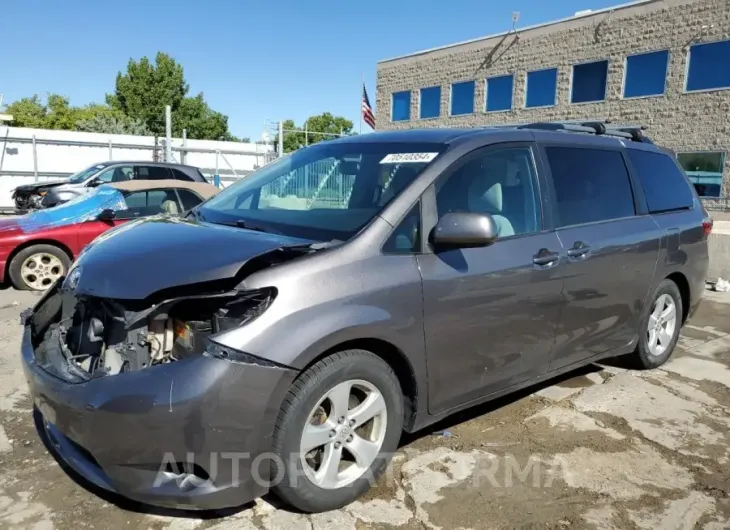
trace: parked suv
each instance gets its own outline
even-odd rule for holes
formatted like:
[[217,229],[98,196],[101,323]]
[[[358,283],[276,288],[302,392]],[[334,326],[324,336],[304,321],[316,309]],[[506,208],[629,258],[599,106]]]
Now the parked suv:
[[63,281],[56,283],[26,317],[22,356],[42,432],[69,466],[97,485],[147,503],[176,507],[217,508],[242,504],[270,490],[301,511],[317,512],[338,508],[361,496],[384,470],[404,431],[415,432],[450,414],[607,357],[629,355],[639,368],[660,367],[673,353],[681,327],[701,301],[708,262],[707,240],[712,224],[673,155],[650,143],[638,129],[610,130],[604,124],[568,125],[549,123],[506,128],[409,130],[345,138],[304,148],[261,169],[193,209],[185,220],[156,219],[111,231],[85,249]]
[[19,186],[13,190],[12,198],[15,204],[16,213],[22,214],[33,210],[51,207],[67,201],[86,193],[91,189],[102,184],[120,182],[128,180],[167,180],[171,179],[192,182],[207,182],[205,178],[196,167],[179,164],[139,161],[133,162],[115,161],[96,164],[81,171],[64,180],[37,183]]

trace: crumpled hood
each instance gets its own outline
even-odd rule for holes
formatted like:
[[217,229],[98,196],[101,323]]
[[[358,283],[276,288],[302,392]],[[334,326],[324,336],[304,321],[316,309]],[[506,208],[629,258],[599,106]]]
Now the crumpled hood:
[[67,184],[67,180],[62,180],[58,181],[47,181],[36,183],[23,185],[16,187],[13,191],[13,193],[20,192],[26,192],[24,193],[41,191],[44,189],[48,189],[66,184]]
[[[231,227],[165,217],[157,217],[123,225],[99,237],[80,256],[69,275],[78,274],[76,293],[116,299],[143,299],[162,289],[234,277],[241,267],[251,259],[281,247],[311,244],[311,241]],[[80,267],[79,274],[73,271]]]

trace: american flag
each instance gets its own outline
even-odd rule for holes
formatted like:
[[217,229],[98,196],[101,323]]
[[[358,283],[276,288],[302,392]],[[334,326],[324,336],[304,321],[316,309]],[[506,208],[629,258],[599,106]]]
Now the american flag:
[[375,131],[375,120],[371,106],[369,100],[366,89],[363,83],[362,108],[362,117],[365,122]]

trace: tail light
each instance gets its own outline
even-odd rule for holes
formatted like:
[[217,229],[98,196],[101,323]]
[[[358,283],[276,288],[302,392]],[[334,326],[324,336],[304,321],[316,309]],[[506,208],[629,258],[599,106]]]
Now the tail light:
[[703,229],[705,236],[709,236],[711,234],[713,226],[713,221],[711,217],[706,217],[703,221],[702,223]]

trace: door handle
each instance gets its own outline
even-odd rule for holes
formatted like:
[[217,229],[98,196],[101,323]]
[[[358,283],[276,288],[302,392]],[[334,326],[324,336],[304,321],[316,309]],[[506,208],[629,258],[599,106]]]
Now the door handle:
[[533,262],[535,265],[544,266],[550,265],[558,261],[560,256],[559,253],[551,251],[548,249],[544,248],[539,251],[533,257]]
[[567,253],[568,257],[573,258],[582,258],[586,256],[591,250],[589,246],[582,242],[579,241],[574,243],[573,247],[568,250]]

